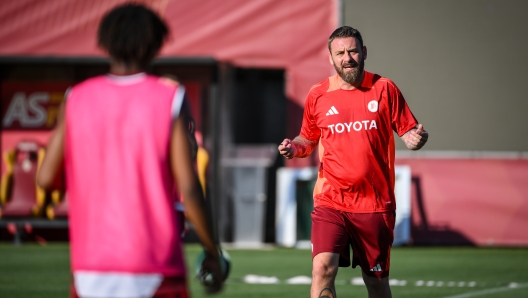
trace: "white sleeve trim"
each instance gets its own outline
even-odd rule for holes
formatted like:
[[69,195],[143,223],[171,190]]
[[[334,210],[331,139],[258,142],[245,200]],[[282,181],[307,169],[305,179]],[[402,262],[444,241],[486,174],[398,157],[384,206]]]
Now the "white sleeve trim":
[[185,97],[185,88],[184,86],[180,84],[177,88],[172,103],[171,112],[171,116],[173,121],[177,119],[181,111],[182,104]]
[[68,87],[64,94],[64,96],[63,101],[64,99],[65,103],[70,96],[72,88],[72,86]]

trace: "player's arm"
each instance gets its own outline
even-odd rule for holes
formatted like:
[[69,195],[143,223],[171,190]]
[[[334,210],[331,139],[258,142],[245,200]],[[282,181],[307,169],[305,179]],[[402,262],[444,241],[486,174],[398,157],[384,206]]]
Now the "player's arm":
[[284,139],[278,147],[279,153],[289,160],[295,157],[302,158],[309,156],[314,151],[318,144],[320,137],[321,131],[314,116],[314,99],[318,97],[317,93],[313,92],[314,88],[313,86],[306,98],[300,134],[292,140],[288,139]]
[[64,115],[65,103],[64,100],[59,109],[56,127],[51,137],[47,146],[45,157],[41,165],[37,174],[36,181],[37,184],[44,189],[48,190],[57,189],[63,189],[64,187],[63,183],[64,161],[64,144],[65,126]]
[[190,109],[187,98],[184,98],[184,100],[182,104],[182,111],[183,111],[180,116],[185,118],[184,119],[187,124],[188,137],[191,145],[191,150],[192,160],[196,160],[198,148],[198,144],[195,136],[196,124],[196,123],[190,112]]
[[[175,119],[172,129],[170,154],[171,158],[171,168],[179,188],[185,198],[184,202],[187,218],[192,224],[207,253],[207,258],[203,266],[207,266],[207,270],[213,274],[213,284],[207,290],[211,293],[217,292],[221,290],[223,281],[219,258],[219,252],[214,240],[210,218],[207,213],[204,196],[196,173],[194,169],[194,162],[192,159],[191,146],[189,141],[187,124],[185,116]],[[187,113],[183,109],[181,113]]]
[[293,157],[297,157],[301,158],[309,156],[317,146],[317,142],[314,142],[305,138],[301,136],[297,136],[292,140],[288,139],[284,139],[282,143],[278,147],[279,153],[288,159],[292,159]]
[[415,128],[413,128],[404,134],[401,138],[404,142],[407,148],[411,150],[418,150],[422,148],[426,143],[428,139],[428,132],[423,129],[423,125],[422,124],[418,124]]

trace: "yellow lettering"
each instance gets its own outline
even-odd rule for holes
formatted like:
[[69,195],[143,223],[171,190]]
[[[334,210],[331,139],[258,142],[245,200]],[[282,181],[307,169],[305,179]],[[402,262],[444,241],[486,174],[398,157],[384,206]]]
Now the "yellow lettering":
[[47,111],[48,113],[48,117],[46,123],[46,127],[50,128],[53,127],[56,122],[56,120],[58,112],[58,107],[56,106],[50,106]]
[[51,92],[50,95],[50,103],[55,104],[59,104],[63,101],[64,97],[64,93],[62,92]]

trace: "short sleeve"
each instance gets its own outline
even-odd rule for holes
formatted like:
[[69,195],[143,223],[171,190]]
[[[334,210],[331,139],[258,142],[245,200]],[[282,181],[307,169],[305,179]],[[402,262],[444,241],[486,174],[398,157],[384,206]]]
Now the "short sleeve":
[[400,137],[407,132],[416,126],[418,123],[411,111],[398,87],[392,82],[388,82],[388,97],[390,102],[391,110],[391,124],[392,128]]
[[314,116],[315,102],[315,95],[312,89],[308,94],[306,99],[305,104],[303,115],[303,119],[301,129],[300,136],[308,140],[312,141],[316,143],[318,142],[321,135],[321,131],[317,124],[316,120]]

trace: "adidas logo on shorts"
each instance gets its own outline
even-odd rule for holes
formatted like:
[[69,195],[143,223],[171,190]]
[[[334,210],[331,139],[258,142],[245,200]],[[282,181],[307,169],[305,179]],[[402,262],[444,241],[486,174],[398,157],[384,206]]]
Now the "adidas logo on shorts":
[[378,262],[378,264],[369,270],[372,272],[379,272],[383,271],[381,268],[380,264]]

